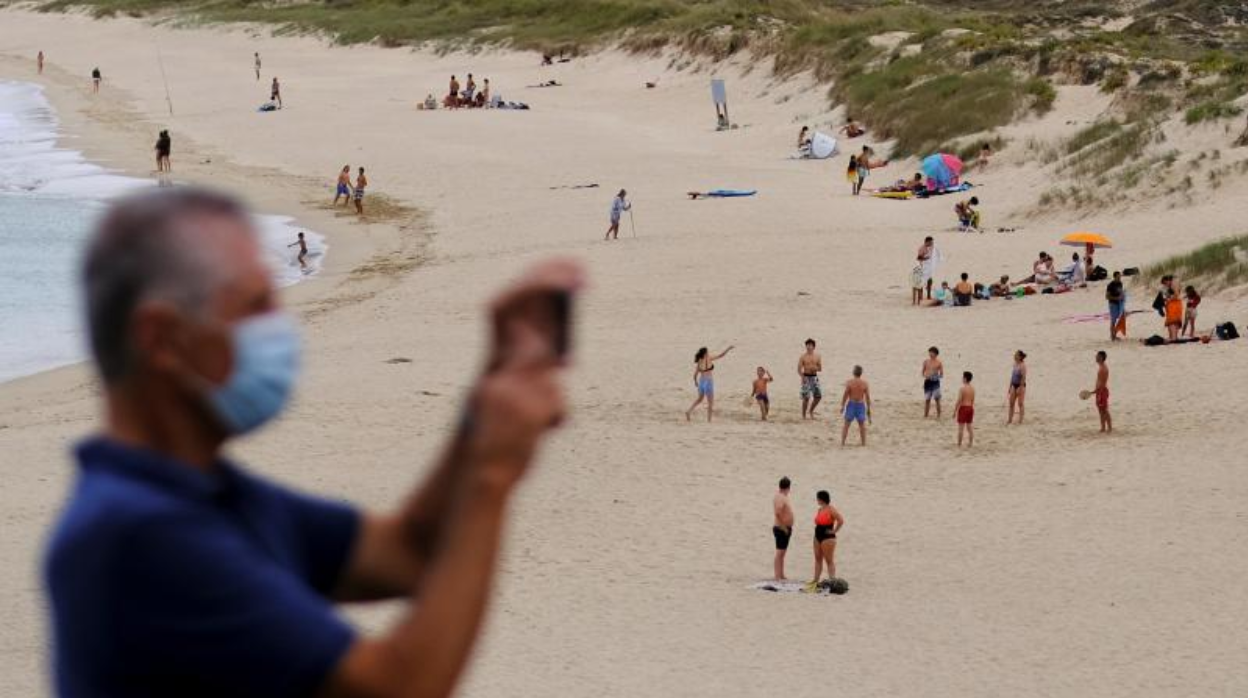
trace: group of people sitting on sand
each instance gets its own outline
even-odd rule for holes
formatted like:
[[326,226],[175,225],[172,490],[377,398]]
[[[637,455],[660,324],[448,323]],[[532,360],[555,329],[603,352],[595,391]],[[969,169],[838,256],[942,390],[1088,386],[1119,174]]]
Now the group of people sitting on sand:
[[[466,81],[462,86],[454,74],[450,78],[448,93],[443,100],[443,106],[450,109],[465,108],[485,108],[492,106],[489,79],[485,77],[479,89],[472,73],[468,73]],[[427,109],[431,108],[432,94],[426,98],[424,106]]]
[[1062,293],[1087,286],[1087,282],[1103,280],[1108,276],[1106,271],[1096,265],[1090,252],[1082,256],[1077,252],[1073,253],[1070,265],[1059,270],[1053,257],[1042,250],[1032,268],[1032,274],[1018,281],[1012,281],[1009,275],[1003,275],[995,282],[986,284],[970,281],[969,274],[963,271],[953,286],[943,280],[938,288],[934,288],[935,269],[940,256],[932,237],[928,235],[916,255],[916,262],[911,274],[912,306],[945,307],[970,306],[974,300],[988,300],[994,298],[1013,298],[1042,293]]

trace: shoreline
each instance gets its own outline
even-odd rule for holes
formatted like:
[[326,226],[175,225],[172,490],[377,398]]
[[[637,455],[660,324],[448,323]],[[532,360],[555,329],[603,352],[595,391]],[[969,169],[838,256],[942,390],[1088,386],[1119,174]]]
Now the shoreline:
[[[319,190],[312,176],[298,176],[260,168],[242,166],[197,146],[188,136],[180,136],[174,154],[173,182],[218,187],[242,197],[253,214],[291,218],[290,228],[306,227],[323,236],[329,251],[316,274],[278,290],[287,306],[299,315],[342,306],[335,298],[344,294],[343,285],[357,276],[362,266],[399,247],[405,226],[422,216],[418,210],[400,206],[387,218],[369,217],[367,240],[352,234],[361,224],[352,210],[344,214],[314,203]],[[100,101],[90,99],[85,81],[77,81],[52,64],[45,64],[44,75],[35,74],[33,61],[0,54],[0,79],[38,84],[58,119],[57,147],[80,151],[85,161],[103,168],[108,173],[139,180],[154,180],[157,173],[149,168],[152,136],[145,138],[144,128],[154,133],[161,127],[147,121],[126,104],[131,98],[111,85]],[[85,360],[0,381],[0,398],[6,392],[53,389],[90,377]],[[332,193],[327,183],[323,192]]]

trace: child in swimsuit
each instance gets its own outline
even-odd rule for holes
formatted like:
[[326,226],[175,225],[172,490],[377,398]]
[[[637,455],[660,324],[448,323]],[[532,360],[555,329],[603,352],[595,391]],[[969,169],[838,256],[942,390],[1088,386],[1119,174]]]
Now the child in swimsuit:
[[847,180],[851,185],[853,194],[856,195],[859,193],[858,160],[857,155],[851,155],[846,173]]
[[1188,285],[1185,289],[1184,293],[1186,298],[1186,312],[1183,325],[1180,331],[1180,335],[1186,333],[1188,337],[1195,337],[1195,327],[1197,316],[1197,309],[1202,299],[1193,286]]
[[975,391],[971,384],[973,379],[972,372],[963,372],[963,384],[959,392],[958,401],[955,407],[956,419],[958,426],[958,447],[962,445],[964,433],[969,437],[968,447],[973,446],[973,428]]
[[757,378],[753,381],[752,394],[754,399],[759,406],[761,421],[767,421],[769,413],[769,406],[768,385],[773,379],[770,373],[765,367],[759,366],[757,369]]

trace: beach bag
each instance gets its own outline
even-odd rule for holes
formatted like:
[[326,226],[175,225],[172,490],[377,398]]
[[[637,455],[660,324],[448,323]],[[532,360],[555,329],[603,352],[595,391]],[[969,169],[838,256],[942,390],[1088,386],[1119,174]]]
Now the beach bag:
[[1220,340],[1230,340],[1239,338],[1239,334],[1234,324],[1230,322],[1217,325],[1215,330],[1216,334]]
[[1088,278],[1089,281],[1101,281],[1108,278],[1108,271],[1103,267],[1097,264],[1093,269]]
[[1166,342],[1165,338],[1164,338],[1159,335],[1152,335],[1143,342],[1147,346],[1155,346],[1164,345]]
[[1165,308],[1166,300],[1164,294],[1159,291],[1156,296],[1151,306],[1161,317],[1165,318]]

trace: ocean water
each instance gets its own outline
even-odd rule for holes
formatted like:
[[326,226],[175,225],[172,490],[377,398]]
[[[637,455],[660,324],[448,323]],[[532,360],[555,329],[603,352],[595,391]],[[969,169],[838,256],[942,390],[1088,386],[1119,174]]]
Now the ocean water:
[[[118,175],[87,161],[81,153],[62,146],[56,115],[37,84],[0,81],[0,382],[80,361],[86,357],[86,344],[82,328],[77,274],[81,256],[93,225],[112,197],[140,188],[156,186],[156,181]],[[295,226],[292,218],[260,214],[254,217],[276,284],[290,285],[318,272],[326,247],[322,236]],[[289,245],[300,231],[305,232],[310,252],[308,271],[301,270]]]

